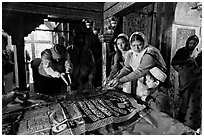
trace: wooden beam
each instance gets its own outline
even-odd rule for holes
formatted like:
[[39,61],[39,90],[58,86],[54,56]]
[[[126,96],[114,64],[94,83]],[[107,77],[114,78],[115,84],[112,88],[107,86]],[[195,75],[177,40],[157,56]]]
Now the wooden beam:
[[[134,12],[152,3],[150,2],[120,2],[116,4],[112,7],[104,12],[104,20],[105,20],[111,17],[112,16],[121,17],[126,15],[132,12]],[[106,5],[105,3],[104,5]]]
[[48,2],[50,3],[46,2],[30,2],[29,4],[35,5],[39,5],[52,7],[65,8],[71,9],[82,10],[87,11],[100,12],[100,14],[103,10],[103,2]]
[[118,3],[120,2],[105,2],[104,5],[104,13],[106,11]]
[[105,11],[104,14],[104,19],[106,19],[112,16],[126,8],[135,3],[133,2],[120,2],[118,3],[111,8]]
[[2,5],[2,10],[13,11],[25,13],[30,13],[42,15],[53,15],[57,17],[57,18],[61,18],[73,20],[81,20],[84,18],[86,18],[94,20],[101,20],[102,22],[103,16],[102,8],[101,11],[97,11],[92,9],[93,10],[87,10],[74,8],[60,7],[55,7],[44,5],[38,5],[30,3],[11,2],[3,2]]

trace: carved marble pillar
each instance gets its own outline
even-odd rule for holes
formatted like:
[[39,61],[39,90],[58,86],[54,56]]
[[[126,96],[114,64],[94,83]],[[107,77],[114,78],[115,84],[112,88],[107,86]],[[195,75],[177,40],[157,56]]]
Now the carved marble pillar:
[[111,65],[110,62],[111,64],[111,59],[109,55],[109,50],[108,46],[110,46],[110,42],[111,42],[114,35],[112,34],[102,34],[104,35],[99,35],[99,38],[102,43],[102,81],[103,81],[102,85],[103,85],[107,82],[105,80],[106,78],[109,73],[110,65]]

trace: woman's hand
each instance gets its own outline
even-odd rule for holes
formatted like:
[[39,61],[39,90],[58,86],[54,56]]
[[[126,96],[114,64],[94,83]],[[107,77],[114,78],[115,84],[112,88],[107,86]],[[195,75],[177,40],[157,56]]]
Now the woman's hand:
[[121,85],[122,84],[118,78],[116,78],[112,80],[108,83],[109,88],[110,87],[117,87]]

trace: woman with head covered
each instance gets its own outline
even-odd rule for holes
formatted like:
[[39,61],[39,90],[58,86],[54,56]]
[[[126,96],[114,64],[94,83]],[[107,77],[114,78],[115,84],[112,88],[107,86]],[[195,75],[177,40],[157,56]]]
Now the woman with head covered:
[[113,65],[111,66],[111,70],[110,74],[108,78],[109,80],[113,78],[114,78],[114,75],[115,77],[117,73],[123,68],[125,60],[127,56],[127,54],[130,48],[129,44],[128,37],[126,34],[122,33],[121,34],[120,33],[114,41],[115,43],[114,47],[115,49],[115,54],[113,60]]
[[196,48],[199,42],[199,38],[195,35],[191,35],[186,41],[186,43],[184,47],[182,47],[176,51],[176,53],[172,59],[172,60],[171,64],[178,73],[179,83],[179,90],[180,100],[178,116],[178,120],[182,122],[183,122],[190,127],[195,130],[201,126],[201,113],[202,103],[201,96],[202,92],[201,88],[202,78],[202,65],[201,60],[202,52],[199,53],[197,57],[194,57],[193,52],[194,54],[194,51],[199,49]]
[[110,81],[108,85],[114,87],[119,87],[123,84],[129,82],[129,84],[124,87],[123,85],[123,87],[126,92],[130,92],[132,95],[140,97],[144,93],[139,93],[144,91],[143,87],[140,78],[142,78],[145,74],[148,71],[152,68],[156,66],[165,72],[166,70],[166,65],[162,56],[159,50],[152,46],[148,44],[147,40],[144,34],[140,32],[134,32],[130,37],[129,41],[130,43],[131,50],[128,54],[124,64],[126,64],[125,65],[117,76],[111,81]]

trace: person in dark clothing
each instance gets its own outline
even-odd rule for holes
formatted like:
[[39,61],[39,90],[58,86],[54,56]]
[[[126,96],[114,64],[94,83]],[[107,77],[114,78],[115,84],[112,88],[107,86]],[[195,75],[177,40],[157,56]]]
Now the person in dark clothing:
[[45,49],[41,54],[41,60],[40,64],[38,68],[39,74],[40,74],[38,78],[39,90],[38,92],[49,95],[53,95],[57,94],[61,92],[62,85],[65,84],[62,78],[67,72],[72,72],[72,63],[70,62],[70,58],[68,52],[67,54],[66,48],[62,45],[56,44],[55,46],[50,49]]
[[171,65],[172,65],[174,69],[178,72],[179,84],[180,106],[179,104],[178,120],[185,123],[185,124],[194,129],[196,129],[200,127],[201,121],[200,122],[201,114],[201,103],[202,101],[197,99],[199,98],[202,91],[198,88],[199,89],[195,88],[201,86],[201,73],[202,75],[201,55],[202,53],[198,54],[197,58],[193,58],[193,51],[196,50],[196,46],[197,46],[199,42],[199,38],[195,35],[191,35],[187,40],[185,46],[177,50],[176,53],[172,59]]
[[75,29],[74,31],[73,44],[74,45],[67,49],[70,56],[70,59],[73,64],[73,73],[71,74],[72,84],[71,89],[74,90],[84,90],[92,88],[92,84],[96,69],[95,62],[92,51],[86,46],[85,45],[85,38],[84,34],[81,30],[77,30]]
[[85,23],[87,28],[86,30],[85,39],[85,43],[87,47],[91,50],[95,61],[96,67],[97,76],[93,78],[93,85],[94,87],[98,87],[102,85],[102,44],[99,39],[97,33],[94,33],[95,28],[93,28],[93,22],[91,21],[86,21],[86,23]]
[[8,48],[7,50],[8,40],[7,36],[2,34],[2,93],[5,94],[6,94],[12,91],[14,87],[14,58],[13,54],[15,53],[9,49]]
[[32,74],[34,85],[34,92],[39,92],[40,88],[38,83],[39,75],[40,75],[38,69],[39,66],[42,60],[40,59],[42,58],[34,58],[31,62]]
[[26,76],[26,80],[27,88],[30,83],[29,80],[30,82],[30,76],[29,67],[30,61],[31,59],[28,51],[26,49],[25,52],[25,66]]

